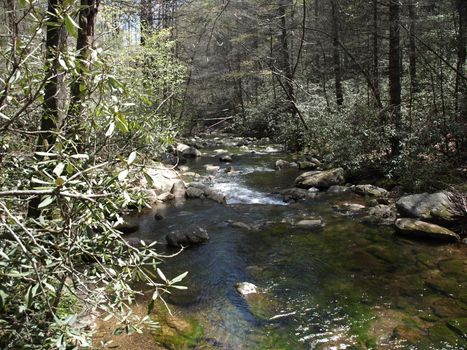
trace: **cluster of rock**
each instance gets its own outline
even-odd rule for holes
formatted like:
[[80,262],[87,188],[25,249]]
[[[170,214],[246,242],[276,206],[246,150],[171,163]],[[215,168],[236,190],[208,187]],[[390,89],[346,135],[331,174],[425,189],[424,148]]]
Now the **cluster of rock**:
[[[459,219],[456,215],[451,197],[447,192],[415,194],[401,197],[396,201],[390,197],[390,193],[386,189],[369,184],[359,185],[345,185],[344,171],[341,167],[328,170],[315,170],[304,172],[295,179],[295,188],[283,190],[281,193],[285,202],[316,198],[318,192],[324,190],[333,193],[353,192],[358,195],[365,196],[367,203],[370,204],[370,209],[360,203],[345,202],[334,206],[337,210],[347,215],[352,215],[366,213],[362,220],[369,223],[392,225],[394,224],[398,233],[404,235],[453,242],[457,242],[461,239],[459,235],[451,229]],[[300,168],[298,163],[281,161],[276,161],[276,168],[280,169],[293,167]]]

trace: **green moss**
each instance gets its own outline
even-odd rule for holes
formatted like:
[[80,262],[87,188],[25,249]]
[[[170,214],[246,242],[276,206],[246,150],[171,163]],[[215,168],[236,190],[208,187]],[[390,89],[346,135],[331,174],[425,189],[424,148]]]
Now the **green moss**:
[[153,333],[157,342],[167,348],[167,349],[176,350],[190,349],[195,347],[203,340],[204,334],[204,329],[195,319],[182,319],[171,316],[164,318],[159,316],[157,319],[161,327]]
[[440,322],[435,324],[435,325],[428,329],[428,337],[430,341],[431,341],[433,345],[440,346],[445,343],[455,346],[461,345],[458,343],[463,341],[459,339],[457,334],[452,331],[445,322]]

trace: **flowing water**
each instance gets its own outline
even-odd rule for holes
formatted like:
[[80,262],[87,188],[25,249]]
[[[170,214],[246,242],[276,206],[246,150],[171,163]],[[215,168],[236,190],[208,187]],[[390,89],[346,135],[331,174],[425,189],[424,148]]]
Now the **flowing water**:
[[[466,245],[436,245],[425,242],[408,240],[395,236],[392,227],[366,225],[356,216],[343,215],[332,208],[333,204],[341,200],[363,202],[363,198],[352,195],[320,193],[315,199],[288,204],[282,201],[277,191],[291,187],[299,171],[294,169],[277,171],[272,168],[276,159],[288,159],[286,154],[273,153],[273,149],[253,154],[236,148],[237,155],[232,164],[220,164],[214,152],[207,151],[207,156],[187,162],[191,170],[206,176],[205,164],[221,165],[221,171],[206,180],[215,189],[227,195],[227,205],[221,205],[209,200],[187,200],[181,205],[157,209],[165,218],[156,222],[151,214],[143,213],[137,238],[162,241],[168,232],[205,228],[211,237],[208,243],[186,249],[176,257],[167,260],[162,268],[171,278],[185,271],[190,272],[183,283],[190,288],[186,291],[174,292],[167,300],[174,312],[195,322],[203,331],[189,341],[176,343],[173,348],[227,349],[467,349],[467,316]],[[237,293],[234,284],[245,281],[252,282],[265,292],[245,299]],[[325,224],[323,228],[299,229],[290,223],[309,216],[322,218]],[[251,227],[232,227],[228,220],[245,223]],[[235,168],[229,173],[221,172],[229,166]]]

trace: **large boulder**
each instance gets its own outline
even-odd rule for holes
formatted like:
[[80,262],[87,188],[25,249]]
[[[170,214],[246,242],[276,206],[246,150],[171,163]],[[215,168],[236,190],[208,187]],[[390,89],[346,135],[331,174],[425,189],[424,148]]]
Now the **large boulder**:
[[366,195],[376,197],[386,197],[389,193],[386,189],[378,187],[373,185],[368,184],[366,185],[360,185],[352,186],[352,191],[360,195]]
[[297,177],[295,181],[295,186],[298,187],[307,189],[312,187],[323,188],[329,188],[330,186],[343,184],[345,181],[344,175],[344,171],[341,167],[325,171],[312,171],[306,172]]
[[198,229],[188,233],[176,232],[171,233],[166,236],[166,240],[168,245],[178,247],[183,246],[203,243],[209,240],[209,236],[206,230],[202,229],[203,228],[198,228]]
[[432,194],[426,193],[410,195],[402,197],[396,202],[396,206],[399,212],[404,216],[421,219],[421,220],[437,222],[452,222],[456,220],[453,210],[453,205],[447,193],[443,192],[438,192]]
[[378,204],[377,206],[371,207],[368,211],[368,215],[363,218],[362,220],[367,223],[374,224],[390,225],[394,224],[396,217],[396,211],[394,206]]
[[197,183],[191,183],[188,187],[186,191],[186,198],[198,198],[203,199],[205,198],[210,199],[221,204],[225,204],[226,200],[225,195],[212,189],[207,186],[203,184]]
[[442,241],[453,242],[458,242],[460,239],[459,235],[452,231],[446,228],[440,226],[415,219],[407,218],[402,218],[396,220],[395,224],[397,232],[404,235],[423,238],[433,239]]
[[188,158],[194,158],[199,157],[202,155],[200,151],[197,149],[195,147],[180,143],[180,144],[177,145],[177,150],[183,157]]

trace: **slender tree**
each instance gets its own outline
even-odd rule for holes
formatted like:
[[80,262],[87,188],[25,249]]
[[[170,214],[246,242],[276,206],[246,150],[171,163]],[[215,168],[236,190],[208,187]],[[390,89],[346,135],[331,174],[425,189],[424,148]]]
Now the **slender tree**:
[[401,65],[400,42],[400,10],[401,6],[398,0],[390,0],[389,5],[389,84],[390,110],[392,122],[395,129],[391,141],[392,155],[397,156],[400,152],[400,133],[402,128],[401,113]]
[[339,9],[338,11],[336,0],[331,0],[331,20],[332,24],[333,56],[333,63],[335,83],[335,90],[336,102],[338,106],[342,105],[344,101],[342,85],[342,76],[341,65],[340,52],[339,41],[340,43],[339,34]]

